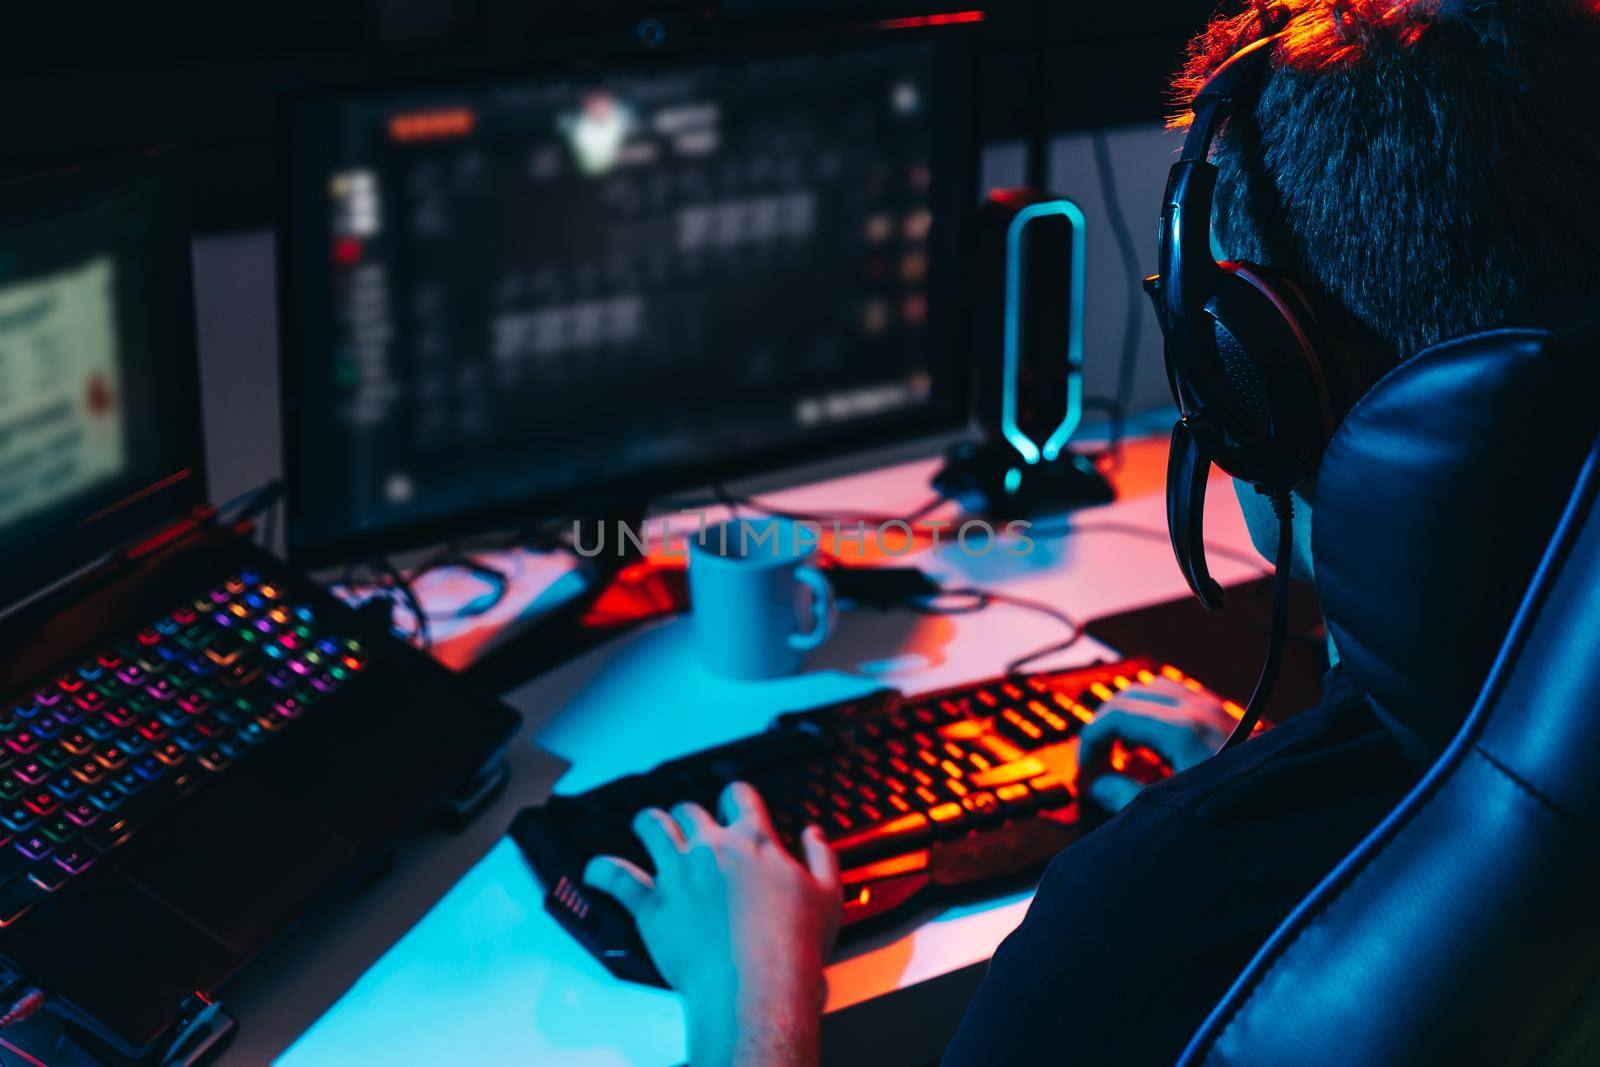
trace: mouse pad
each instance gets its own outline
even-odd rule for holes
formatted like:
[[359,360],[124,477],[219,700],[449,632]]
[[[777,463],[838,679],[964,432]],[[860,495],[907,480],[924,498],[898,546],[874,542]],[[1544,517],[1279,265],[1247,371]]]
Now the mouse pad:
[[271,789],[242,773],[191,805],[143,847],[117,865],[121,873],[235,951],[252,950],[285,921],[296,916],[353,861],[348,842],[299,811]]
[[[1273,606],[1273,580],[1269,578],[1228,587],[1222,611],[1210,613],[1191,596],[1089,622],[1086,633],[1127,655],[1147,654],[1177,667],[1217,693],[1243,703],[1250,697],[1269,644]],[[1322,677],[1328,666],[1322,618],[1313,587],[1296,581],[1290,583],[1289,625],[1282,668],[1264,715],[1269,722],[1280,722],[1319,703],[1322,696]]]

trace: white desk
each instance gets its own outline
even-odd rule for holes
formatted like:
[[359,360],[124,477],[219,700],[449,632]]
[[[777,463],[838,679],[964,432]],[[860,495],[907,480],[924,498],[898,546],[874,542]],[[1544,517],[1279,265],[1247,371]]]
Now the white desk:
[[[997,673],[1012,656],[1064,637],[1058,623],[1023,609],[1000,605],[975,615],[924,617],[905,612],[851,614],[803,675],[771,682],[739,683],[708,675],[693,655],[686,620],[664,622],[608,645],[508,695],[527,720],[512,749],[513,778],[506,796],[462,835],[408,845],[390,875],[249,973],[227,997],[244,1026],[224,1064],[282,1063],[286,1067],[345,1067],[354,1063],[668,1065],[684,1060],[683,1020],[675,996],[614,980],[543,911],[541,890],[502,830],[517,809],[555,792],[572,793],[692,750],[757,731],[778,712],[846,698],[885,684],[915,692]],[[1089,532],[1039,542],[1025,560],[997,552],[975,560],[952,550],[905,556],[949,583],[984,586],[1049,602],[1079,619],[1101,616],[1173,598],[1186,591],[1163,537]],[[1022,918],[1031,893],[1013,893],[995,900],[932,912],[911,929],[857,949],[829,969],[830,1012],[905,989],[983,961]],[[912,509],[926,498],[932,460],[882,470],[772,497],[791,509]],[[1076,518],[1083,526],[1110,519],[1163,533],[1162,442],[1137,442],[1118,480],[1124,499]],[[1220,480],[1212,485],[1209,540],[1241,550],[1250,546],[1231,490]],[[1088,639],[1039,667],[1074,665],[1108,654]],[[1225,584],[1256,576],[1241,562],[1214,557],[1215,574]]]

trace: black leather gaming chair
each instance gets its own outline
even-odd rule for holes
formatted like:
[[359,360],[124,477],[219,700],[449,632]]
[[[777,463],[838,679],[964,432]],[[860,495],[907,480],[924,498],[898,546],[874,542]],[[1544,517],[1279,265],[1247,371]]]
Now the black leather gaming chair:
[[1319,595],[1347,668],[1407,746],[1431,767],[1412,793],[1284,922],[1190,1042],[1184,1064],[1600,1064],[1600,481],[1600,322],[1550,329],[1504,329],[1461,339],[1421,354],[1373,388],[1339,430],[1320,470],[1313,533]]

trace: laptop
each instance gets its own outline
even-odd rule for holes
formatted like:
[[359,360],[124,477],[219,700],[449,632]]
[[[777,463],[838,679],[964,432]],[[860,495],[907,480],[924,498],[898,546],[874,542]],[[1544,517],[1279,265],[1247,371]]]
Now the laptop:
[[188,238],[173,159],[153,154],[6,190],[0,205],[0,605],[0,851],[0,975],[10,988],[38,987],[47,1003],[121,1055],[138,1058],[172,1040],[184,1004],[207,1000],[269,941],[338,891],[379,870],[396,839],[431,815],[459,808],[503,775],[503,752],[518,722],[515,713],[388,633],[385,619],[354,611],[253,542],[249,524],[230,520],[207,502]]

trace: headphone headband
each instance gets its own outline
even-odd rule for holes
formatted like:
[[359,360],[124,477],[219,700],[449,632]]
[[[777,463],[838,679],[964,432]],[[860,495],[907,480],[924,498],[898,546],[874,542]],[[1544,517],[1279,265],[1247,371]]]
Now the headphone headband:
[[1190,106],[1194,115],[1180,155],[1180,161],[1207,162],[1211,145],[1222,123],[1233,111],[1242,91],[1254,88],[1267,67],[1271,49],[1281,37],[1281,33],[1260,38],[1236,53],[1215,70],[1196,94]]

